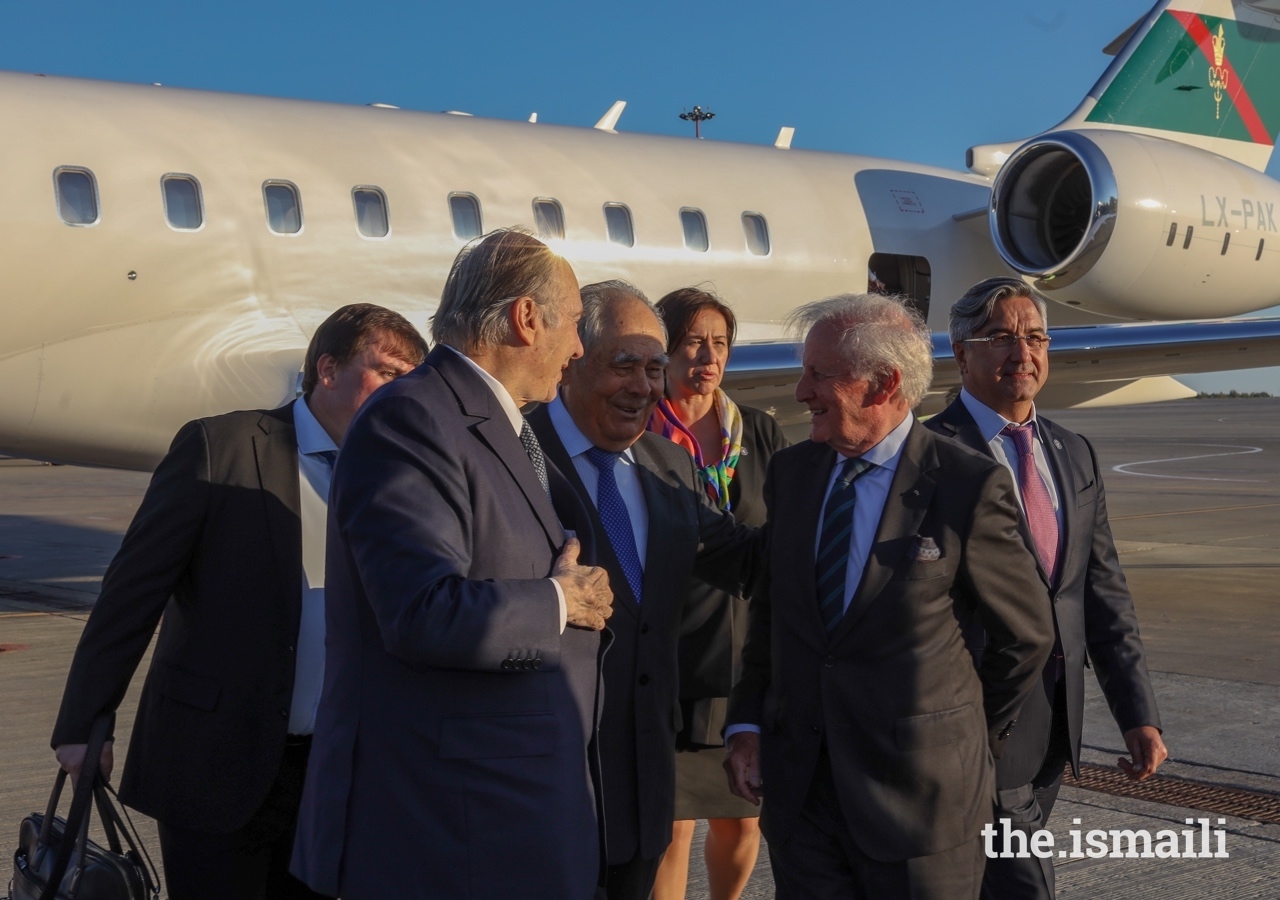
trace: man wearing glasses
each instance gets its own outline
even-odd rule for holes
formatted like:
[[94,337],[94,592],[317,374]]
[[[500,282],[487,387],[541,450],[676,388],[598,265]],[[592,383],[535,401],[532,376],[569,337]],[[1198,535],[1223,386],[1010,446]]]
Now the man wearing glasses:
[[[950,338],[964,386],[958,399],[926,426],[995,458],[1013,474],[1021,506],[1024,537],[1035,555],[1052,600],[1057,641],[1039,686],[1026,702],[996,768],[997,792],[995,826],[1002,835],[1001,819],[1011,819],[1012,828],[1030,833],[1044,827],[1058,792],[1067,760],[1078,773],[1084,695],[1084,667],[1091,663],[1133,760],[1121,758],[1118,765],[1135,781],[1151,776],[1167,756],[1132,600],[1118,560],[1109,525],[1100,468],[1088,440],[1036,414],[1034,400],[1048,377],[1048,343],[1045,302],[1019,279],[998,276],[975,285],[950,309]],[[1049,859],[988,858],[982,893],[983,898],[1053,898],[1053,868]],[[977,657],[987,640],[978,623],[966,629],[966,642]]]

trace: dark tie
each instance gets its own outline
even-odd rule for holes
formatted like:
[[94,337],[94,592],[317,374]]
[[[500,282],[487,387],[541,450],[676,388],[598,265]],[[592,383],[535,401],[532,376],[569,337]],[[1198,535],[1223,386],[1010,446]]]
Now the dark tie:
[[528,421],[524,420],[520,433],[520,440],[526,451],[532,463],[539,481],[545,492],[550,496],[549,484],[545,459],[542,449]]
[[329,450],[315,451],[311,455],[320,459],[325,462],[329,469],[332,471],[338,455],[338,450],[334,449]]
[[615,466],[620,454],[593,447],[585,451],[586,458],[598,471],[596,506],[605,531],[637,603],[642,599],[643,569],[638,555],[635,538],[627,508],[619,491],[615,475]]
[[1024,425],[1007,425],[1002,432],[1013,438],[1018,457],[1016,470],[1019,490],[1025,515],[1040,562],[1052,583],[1056,578],[1059,532],[1057,519],[1048,490],[1036,466],[1033,449],[1033,425],[1029,423]]
[[825,505],[822,528],[816,565],[816,584],[821,613],[827,630],[831,631],[843,616],[846,576],[856,500],[855,480],[876,465],[859,458],[851,458],[845,461]]

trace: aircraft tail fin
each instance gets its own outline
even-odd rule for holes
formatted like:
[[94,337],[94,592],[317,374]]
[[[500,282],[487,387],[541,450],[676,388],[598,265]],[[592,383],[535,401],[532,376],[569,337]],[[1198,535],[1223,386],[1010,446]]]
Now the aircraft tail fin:
[[1143,19],[1108,47],[1110,51],[1123,40],[1117,56],[1077,109],[1058,128],[1112,128],[1147,133],[1210,150],[1261,171],[1267,167],[1280,129],[1280,0],[1160,0]]

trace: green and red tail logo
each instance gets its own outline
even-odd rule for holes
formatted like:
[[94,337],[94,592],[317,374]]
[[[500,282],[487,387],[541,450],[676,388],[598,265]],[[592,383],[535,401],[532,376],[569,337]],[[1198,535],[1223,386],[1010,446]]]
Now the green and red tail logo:
[[1280,129],[1280,31],[1256,25],[1179,10],[1163,12],[1086,117],[1085,121],[1210,136],[1273,147]]

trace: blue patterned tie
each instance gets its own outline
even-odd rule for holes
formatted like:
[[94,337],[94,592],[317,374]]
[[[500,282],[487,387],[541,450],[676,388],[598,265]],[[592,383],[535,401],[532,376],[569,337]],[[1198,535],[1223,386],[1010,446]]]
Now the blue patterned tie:
[[637,603],[642,599],[643,569],[639,558],[629,513],[618,488],[614,469],[620,454],[592,447],[584,452],[587,459],[599,472],[596,503],[598,512],[605,531]]
[[846,575],[856,499],[855,480],[875,465],[859,458],[851,458],[845,461],[825,505],[822,529],[816,563],[816,584],[821,613],[827,630],[831,631],[843,616]]

